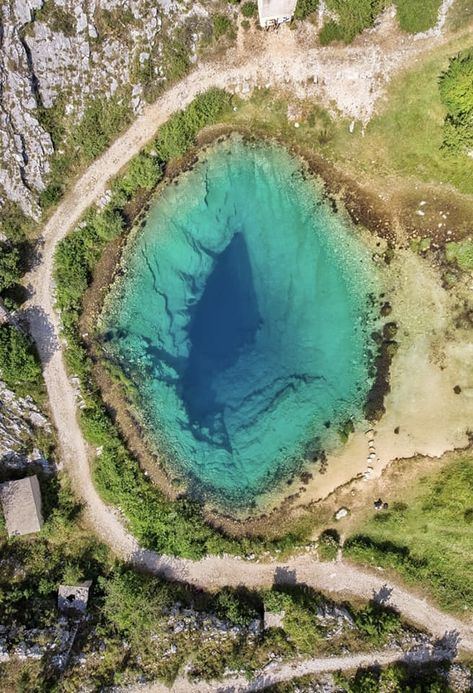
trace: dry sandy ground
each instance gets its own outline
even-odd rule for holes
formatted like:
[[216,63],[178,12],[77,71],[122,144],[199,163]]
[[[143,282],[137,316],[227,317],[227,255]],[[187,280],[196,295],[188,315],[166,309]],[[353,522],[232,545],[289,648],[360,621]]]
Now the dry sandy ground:
[[[42,360],[52,415],[56,426],[63,462],[85,504],[87,517],[95,532],[124,560],[158,575],[211,589],[225,585],[270,586],[275,580],[303,582],[319,590],[368,599],[385,587],[382,573],[370,573],[343,563],[318,563],[309,555],[293,559],[287,564],[262,564],[230,558],[209,557],[199,562],[171,558],[140,549],[135,539],[127,532],[117,511],[108,507],[97,494],[91,478],[89,455],[77,422],[75,394],[65,370],[59,333],[59,318],[54,309],[53,258],[57,243],[72,229],[86,209],[104,193],[108,182],[152,137],[157,129],[175,110],[188,104],[197,93],[212,86],[231,87],[244,92],[254,84],[270,84],[278,87],[288,84],[298,93],[321,96],[326,101],[332,100],[347,115],[365,120],[370,117],[377,98],[392,72],[439,39],[416,40],[388,32],[390,21],[388,15],[378,30],[371,31],[353,47],[321,49],[298,44],[296,35],[285,28],[274,34],[262,35],[260,51],[249,55],[230,55],[218,65],[203,64],[149,107],[100,159],[86,170],[43,229],[41,259],[29,277],[32,294],[27,310],[32,332]],[[463,649],[473,653],[473,634],[470,624],[444,614],[416,595],[393,584],[390,603],[396,606],[404,617],[440,636],[447,631],[458,631]],[[318,77],[317,83],[306,80]]]
[[[366,427],[358,427],[347,443],[328,456],[327,472],[323,475],[316,473],[308,485],[302,488],[299,480],[287,488],[286,494],[304,488],[295,506],[325,498],[336,488],[348,483],[353,478],[364,478],[369,495],[369,480],[379,479],[389,463],[397,459],[412,458],[418,455],[439,458],[445,453],[469,445],[473,416],[473,349],[471,331],[455,327],[454,323],[460,301],[457,295],[444,289],[438,272],[422,259],[411,252],[399,250],[388,271],[383,269],[383,274],[387,279],[385,291],[392,304],[393,313],[386,319],[397,323],[399,349],[392,360],[390,380],[391,389],[384,401],[386,412],[370,435],[366,435]],[[462,390],[458,395],[454,389],[458,384]],[[271,500],[276,505],[278,501],[277,496]]]

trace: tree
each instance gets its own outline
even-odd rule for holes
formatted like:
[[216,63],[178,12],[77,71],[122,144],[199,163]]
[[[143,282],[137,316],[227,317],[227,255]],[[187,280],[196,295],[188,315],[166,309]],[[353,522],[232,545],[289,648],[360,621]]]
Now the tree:
[[16,328],[9,324],[0,325],[0,377],[10,386],[27,383],[36,383],[41,375],[41,369],[38,357],[31,340]]
[[439,76],[439,89],[442,102],[448,110],[444,125],[443,147],[452,151],[467,151],[473,148],[473,49],[461,53],[451,59],[448,69]]
[[20,261],[18,248],[17,248],[6,243],[0,243],[0,292],[10,287],[19,281],[21,274],[19,264]]

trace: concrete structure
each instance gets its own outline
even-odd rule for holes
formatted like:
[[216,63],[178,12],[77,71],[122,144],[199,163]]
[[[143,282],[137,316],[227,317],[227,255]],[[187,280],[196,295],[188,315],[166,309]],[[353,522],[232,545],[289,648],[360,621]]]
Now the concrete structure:
[[294,14],[297,2],[297,0],[258,0],[258,8],[260,25],[264,28],[272,26],[276,26],[284,22],[290,21]]
[[89,592],[92,582],[90,580],[75,586],[61,585],[58,591],[58,608],[60,611],[65,613],[72,612],[84,613],[86,610],[88,600]]
[[18,480],[10,481],[0,484],[0,500],[5,518],[8,536],[24,535],[40,531],[43,524],[43,519],[41,509],[41,493],[37,476],[35,475]]
[[283,628],[284,622],[285,611],[276,612],[267,610],[265,610],[263,620],[263,629],[266,630],[270,628]]

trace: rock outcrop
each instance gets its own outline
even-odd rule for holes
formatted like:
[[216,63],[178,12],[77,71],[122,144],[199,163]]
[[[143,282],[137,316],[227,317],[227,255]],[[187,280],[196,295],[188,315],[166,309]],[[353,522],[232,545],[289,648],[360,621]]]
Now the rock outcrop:
[[18,397],[0,381],[0,475],[8,474],[13,471],[23,470],[29,465],[40,466],[47,472],[52,470],[51,464],[44,458],[36,446],[36,438],[40,430],[47,434],[51,434],[51,425],[30,397]]
[[38,194],[46,188],[54,146],[48,130],[48,108],[60,113],[61,123],[66,130],[79,120],[89,99],[96,97],[110,97],[116,94],[136,111],[140,109],[143,97],[144,82],[152,80],[155,85],[166,79],[163,54],[163,41],[172,39],[174,31],[185,29],[191,61],[197,35],[192,30],[208,13],[195,3],[176,3],[172,0],[150,3],[145,0],[7,0],[2,4],[0,30],[0,147],[1,155],[0,178],[0,208],[5,198],[14,201],[28,216],[39,217]]

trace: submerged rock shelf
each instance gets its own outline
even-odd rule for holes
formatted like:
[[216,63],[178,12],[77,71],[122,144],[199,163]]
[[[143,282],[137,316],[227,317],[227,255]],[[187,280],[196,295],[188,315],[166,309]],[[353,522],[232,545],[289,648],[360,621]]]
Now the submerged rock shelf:
[[127,272],[114,284],[103,314],[103,335],[106,347],[137,387],[136,408],[156,449],[164,453],[170,467],[199,496],[212,497],[228,507],[247,505],[299,467],[309,452],[333,443],[337,428],[348,419],[362,419],[362,406],[371,383],[368,373],[370,320],[368,294],[373,289],[369,253],[353,236],[346,220],[334,213],[313,180],[305,176],[300,162],[279,146],[246,142],[236,136],[213,146],[193,169],[163,190],[151,208],[145,226],[130,243],[123,257]]

